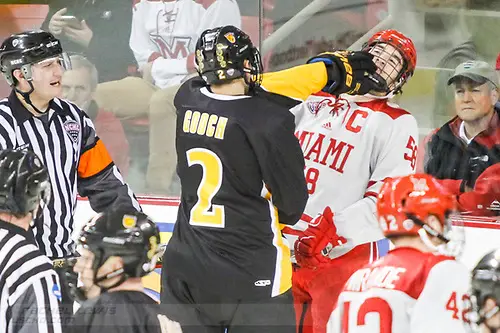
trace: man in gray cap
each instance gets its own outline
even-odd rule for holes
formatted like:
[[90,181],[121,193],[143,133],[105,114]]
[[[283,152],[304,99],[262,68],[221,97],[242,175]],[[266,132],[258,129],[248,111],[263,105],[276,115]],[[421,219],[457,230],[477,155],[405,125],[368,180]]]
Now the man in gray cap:
[[[493,67],[484,61],[468,61],[457,66],[453,75],[448,81],[448,85],[453,85],[456,116],[436,131],[425,146],[424,171],[441,180],[442,184],[451,192],[459,196],[464,192],[477,192],[478,199],[462,203],[462,209],[476,214],[499,215],[500,208],[495,205],[495,200],[485,206],[478,196],[484,195],[475,185],[478,178],[485,170],[495,164],[500,162],[500,128],[499,124],[500,110],[494,107],[499,97],[498,78]],[[484,187],[484,181],[481,177],[481,187]],[[500,185],[496,184],[494,188],[498,191]],[[474,204],[474,202],[482,202],[482,204]],[[488,187],[490,192],[492,187]]]

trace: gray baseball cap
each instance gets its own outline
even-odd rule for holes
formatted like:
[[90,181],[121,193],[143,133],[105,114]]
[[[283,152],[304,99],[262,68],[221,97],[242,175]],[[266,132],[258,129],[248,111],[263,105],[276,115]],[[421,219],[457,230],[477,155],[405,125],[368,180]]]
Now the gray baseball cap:
[[456,81],[459,77],[465,77],[482,84],[488,81],[492,82],[498,89],[499,79],[496,73],[494,68],[486,62],[482,61],[475,61],[469,61],[462,63],[456,67],[454,74],[448,81],[447,84],[450,85]]

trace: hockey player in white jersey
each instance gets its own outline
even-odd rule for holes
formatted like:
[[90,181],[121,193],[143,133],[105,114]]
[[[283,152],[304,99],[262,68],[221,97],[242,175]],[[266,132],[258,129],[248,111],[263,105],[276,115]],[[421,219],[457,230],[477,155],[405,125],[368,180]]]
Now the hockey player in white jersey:
[[[378,68],[377,72],[387,83],[387,91],[359,96],[341,95],[337,97],[323,92],[312,95],[305,102],[291,110],[296,118],[296,135],[302,147],[306,163],[305,174],[308,183],[309,199],[302,219],[293,230],[285,228],[284,233],[300,236],[294,245],[297,262],[293,275],[293,291],[296,304],[296,319],[303,332],[325,332],[327,322],[342,286],[354,271],[378,257],[376,242],[384,237],[375,218],[377,195],[385,178],[412,174],[415,170],[418,133],[417,121],[409,112],[390,102],[389,98],[398,93],[413,73],[416,65],[416,51],[411,40],[396,30],[386,30],[374,34],[362,49],[373,55],[373,60]],[[328,61],[327,54],[321,54],[308,62]],[[323,216],[310,225],[313,216],[322,212],[326,208]]]
[[150,71],[154,84],[161,89],[171,86],[180,84],[187,74],[194,71],[194,52],[197,39],[204,30],[222,25],[230,25],[241,27],[241,18],[239,8],[234,0],[207,1],[211,3],[206,9],[200,4],[192,0],[166,0],[158,1],[142,0],[134,6],[132,29],[130,39],[130,45],[140,67],[151,66]]
[[328,323],[327,333],[356,333],[360,332],[383,333],[397,332],[416,333],[451,332],[455,333],[466,332],[470,309],[469,294],[469,273],[466,267],[453,258],[463,244],[454,236],[448,216],[456,207],[456,202],[453,196],[447,193],[431,175],[417,174],[386,180],[378,199],[377,208],[380,224],[386,237],[390,239],[395,246],[387,255],[355,272],[349,279],[340,295],[335,309]]

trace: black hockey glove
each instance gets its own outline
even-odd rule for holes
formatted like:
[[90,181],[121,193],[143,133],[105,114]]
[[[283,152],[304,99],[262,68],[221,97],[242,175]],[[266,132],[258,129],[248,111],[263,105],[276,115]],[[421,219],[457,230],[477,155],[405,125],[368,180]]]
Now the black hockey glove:
[[324,62],[327,68],[328,80],[327,84],[323,90],[328,93],[338,95],[345,93],[353,95],[363,95],[371,91],[387,92],[387,85],[384,79],[376,73],[377,68],[372,59],[372,55],[364,51],[336,51],[334,52],[324,52],[308,60],[307,63]]

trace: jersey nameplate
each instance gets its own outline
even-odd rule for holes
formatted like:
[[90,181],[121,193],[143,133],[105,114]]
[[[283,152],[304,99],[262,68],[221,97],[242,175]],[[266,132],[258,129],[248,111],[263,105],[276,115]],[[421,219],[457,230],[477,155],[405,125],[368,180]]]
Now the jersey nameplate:
[[202,113],[195,111],[187,110],[184,117],[183,126],[183,132],[188,133],[207,136],[207,137],[212,138],[223,140],[228,118],[215,115],[216,114]]

